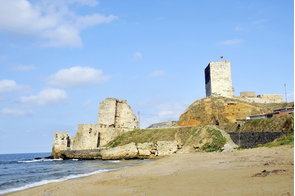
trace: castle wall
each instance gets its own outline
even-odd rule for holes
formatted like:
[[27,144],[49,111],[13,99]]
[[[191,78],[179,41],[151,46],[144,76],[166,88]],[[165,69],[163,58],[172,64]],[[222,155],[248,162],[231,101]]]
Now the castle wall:
[[210,62],[206,68],[205,71],[205,78],[206,96],[217,95],[227,97],[233,97],[234,95],[234,90],[232,86],[230,61],[225,60],[227,61],[221,62],[223,61],[214,62]]
[[122,132],[126,132],[132,130],[133,130],[138,126],[138,122],[136,117],[133,112],[131,108],[127,103],[125,100],[120,99],[118,100],[117,101],[117,106],[116,113],[115,124],[116,128],[123,130],[122,131]]
[[80,124],[78,125],[78,129],[76,135],[77,136],[72,136],[71,139],[70,149],[73,150],[93,149],[95,149],[100,145],[99,140],[100,135],[99,128],[98,124]]
[[262,95],[258,95],[257,98],[259,98],[263,100],[268,100],[273,102],[271,103],[281,103],[283,102],[282,95],[280,94],[260,94]]
[[111,125],[115,125],[115,119],[117,100],[116,98],[106,98],[104,101],[100,102],[99,107],[98,117],[97,124]]
[[[102,146],[109,144],[113,140],[118,137],[125,132],[134,130],[138,125],[138,121],[131,108],[127,103],[126,100],[120,99],[110,98],[106,98],[104,101],[100,102],[98,116],[97,124],[79,124],[77,130],[76,136],[71,137],[69,146],[71,150],[90,150],[97,149]],[[56,131],[55,134],[54,142],[52,151],[52,155],[56,157],[60,157],[60,151],[64,151],[67,150],[68,136],[68,132],[62,132]]]
[[278,94],[261,94],[263,95],[259,95],[256,97],[239,97],[238,99],[249,102],[254,103],[281,103],[283,102],[282,95]]
[[52,151],[51,157],[52,155],[55,158],[59,157],[58,156],[57,154],[61,152],[59,151],[66,150],[67,150],[68,143],[69,139],[68,135],[68,131],[63,132],[57,131],[55,131],[54,135]]
[[256,93],[253,91],[243,91],[245,92],[240,92],[240,97],[255,98],[256,97]]

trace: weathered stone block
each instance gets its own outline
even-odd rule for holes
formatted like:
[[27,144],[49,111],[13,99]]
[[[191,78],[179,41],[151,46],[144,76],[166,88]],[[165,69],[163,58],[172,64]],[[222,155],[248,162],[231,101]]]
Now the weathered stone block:
[[136,146],[135,143],[131,143],[123,146],[118,146],[114,148],[109,148],[111,149],[101,151],[101,156],[103,160],[109,160],[126,159],[130,159],[138,157],[138,151]]
[[247,98],[255,98],[256,97],[256,93],[253,91],[243,91],[245,92],[240,92],[240,97]]
[[150,155],[152,150],[155,148],[153,143],[142,143],[144,144],[138,143],[137,146],[139,154],[139,156],[148,156]]
[[158,154],[156,155],[161,156],[170,155],[177,152],[178,148],[178,144],[177,141],[158,141],[157,144],[157,152]]

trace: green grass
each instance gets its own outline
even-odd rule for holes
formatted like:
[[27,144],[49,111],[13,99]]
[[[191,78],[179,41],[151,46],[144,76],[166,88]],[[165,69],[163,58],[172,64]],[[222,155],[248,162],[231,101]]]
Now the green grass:
[[217,151],[221,152],[223,150],[221,149],[226,143],[226,138],[222,136],[221,132],[217,130],[213,129],[207,129],[207,131],[211,136],[213,140],[212,143],[206,143],[202,146],[201,150],[205,151],[206,152],[212,152]]
[[288,131],[294,131],[294,114],[288,114],[290,115],[285,115],[274,118],[266,119],[249,120],[242,125],[240,129],[241,132],[260,132],[271,131],[269,132],[276,131],[283,131],[281,130]]
[[[180,127],[176,128],[154,129],[150,129],[136,130],[124,133],[121,136],[110,142],[105,146],[113,147],[125,145],[134,142],[135,144],[142,143],[146,143],[150,142],[155,144],[159,141],[169,141],[180,140],[184,146],[191,146],[195,144],[204,144],[203,148],[199,149],[208,152],[217,151],[221,151],[221,149],[224,145],[226,143],[226,139],[222,135],[220,131],[214,129],[210,129],[204,126],[195,126],[191,127]],[[206,137],[209,142],[204,143]],[[208,140],[208,138],[212,138],[212,140]]]
[[291,133],[287,135],[284,135],[276,139],[275,141],[267,143],[262,145],[258,145],[258,147],[272,147],[286,145],[291,145],[289,146],[294,147],[294,132]]

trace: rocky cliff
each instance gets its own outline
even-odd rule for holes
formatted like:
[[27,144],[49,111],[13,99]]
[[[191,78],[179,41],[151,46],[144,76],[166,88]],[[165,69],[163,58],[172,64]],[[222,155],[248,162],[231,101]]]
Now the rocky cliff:
[[210,96],[196,101],[187,108],[180,117],[178,123],[179,126],[203,125],[208,124],[215,124],[216,120],[219,119],[220,124],[235,123],[237,119],[244,119],[248,116],[252,115],[272,112],[272,109],[281,107],[285,107],[284,103],[278,104],[265,104],[251,103],[241,100],[237,98],[228,98],[217,96]]

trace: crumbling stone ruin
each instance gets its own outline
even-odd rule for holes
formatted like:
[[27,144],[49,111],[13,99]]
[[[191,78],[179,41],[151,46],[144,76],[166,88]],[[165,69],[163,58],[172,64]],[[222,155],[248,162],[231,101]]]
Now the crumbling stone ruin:
[[[231,98],[235,98],[234,96],[235,92],[233,86],[232,88],[231,71],[230,62],[227,60],[224,61],[212,62],[211,61],[205,69],[205,79],[206,97],[211,96],[221,96]],[[258,103],[282,103],[282,95],[280,94],[264,94],[258,95],[256,98],[255,92],[250,91],[240,92],[240,97],[236,98],[249,102]]]
[[100,102],[98,116],[97,124],[79,124],[76,136],[71,136],[69,140],[68,132],[66,131],[62,133],[60,131],[56,131],[54,135],[54,139],[52,151],[52,156],[57,159],[60,155],[60,151],[67,150],[91,150],[98,149],[102,146],[105,145],[123,133],[129,131],[131,131],[138,127],[138,123],[137,119],[132,110],[125,100],[113,98],[106,98],[104,101]]
[[57,153],[63,150],[67,150],[67,148],[69,145],[69,140],[68,131],[63,132],[57,131],[54,134],[53,146],[52,151],[52,155],[53,157],[53,152],[57,152]]

